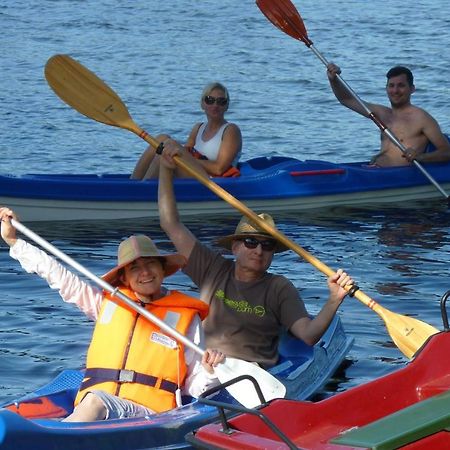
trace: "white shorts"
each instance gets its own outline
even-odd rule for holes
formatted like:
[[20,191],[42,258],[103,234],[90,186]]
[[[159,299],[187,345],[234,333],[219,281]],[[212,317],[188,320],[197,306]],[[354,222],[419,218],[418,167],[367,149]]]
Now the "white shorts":
[[155,414],[155,411],[152,410],[136,403],[99,390],[92,390],[91,392],[97,396],[103,403],[107,411],[105,419],[117,419],[128,418],[143,417]]

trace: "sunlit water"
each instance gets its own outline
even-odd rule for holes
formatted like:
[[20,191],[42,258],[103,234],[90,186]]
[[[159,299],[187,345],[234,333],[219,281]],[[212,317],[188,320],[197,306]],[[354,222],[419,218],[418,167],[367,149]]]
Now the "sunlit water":
[[[2,76],[0,80],[2,173],[53,172],[106,172],[129,171],[146,145],[133,134],[85,119],[60,101],[49,88],[42,74],[46,60],[55,53],[69,53],[105,80],[126,103],[135,121],[153,135],[164,131],[183,141],[193,123],[203,119],[199,106],[200,89],[211,80],[220,80],[229,87],[232,99],[228,119],[239,124],[244,135],[244,158],[275,154],[306,159],[326,159],[334,162],[367,159],[377,150],[379,136],[374,124],[341,107],[330,92],[323,65],[306,46],[273,28],[252,1],[137,1],[120,4],[112,1],[46,0],[0,2],[0,22],[5,32],[1,42]],[[336,208],[320,212],[279,215],[276,219],[282,232],[328,265],[348,269],[363,291],[390,310],[415,317],[442,329],[438,300],[450,286],[448,279],[449,215],[446,205],[439,201],[430,204],[398,205],[389,208],[361,210]],[[399,1],[343,1],[307,0],[296,3],[315,46],[329,59],[341,64],[344,79],[365,99],[385,103],[384,74],[392,64],[407,64],[415,72],[417,91],[412,99],[435,116],[445,132],[450,132],[448,101],[450,94],[448,78],[450,8],[447,1],[417,1],[412,8]],[[61,303],[59,296],[35,276],[24,273],[2,245],[0,249],[0,282],[3,290],[0,305],[0,401],[8,400],[41,385],[65,368],[81,368],[93,326],[77,309]],[[393,344],[380,317],[355,299],[347,299],[338,312],[348,333],[355,337],[355,344],[348,356],[348,366],[325,390],[323,395],[349,388],[401,367],[407,360]],[[99,276],[114,264],[118,240],[136,231],[151,235],[166,250],[172,249],[156,221],[98,223],[29,223],[31,228]],[[326,299],[326,277],[291,251],[276,256],[271,270],[287,275],[299,289],[309,311],[316,314]],[[237,216],[227,218],[203,217],[188,222],[202,240],[213,244],[216,237],[234,230]],[[169,285],[196,294],[193,287],[181,273],[167,279]]]

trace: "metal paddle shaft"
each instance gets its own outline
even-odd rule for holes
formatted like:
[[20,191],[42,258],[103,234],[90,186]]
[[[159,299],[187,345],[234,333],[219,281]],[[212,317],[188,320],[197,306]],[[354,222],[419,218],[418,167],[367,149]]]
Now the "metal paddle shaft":
[[[321,62],[327,67],[329,62],[316,48],[308,37],[305,25],[299,13],[290,0],[256,0],[256,4],[271,23],[290,36],[305,43],[306,46],[311,49]],[[338,73],[337,78],[364,110],[369,117],[379,128],[400,150],[404,154],[408,153],[407,149],[401,142],[377,116],[369,109],[367,105]],[[414,159],[413,163],[447,200],[449,200],[449,195],[418,161]]]
[[[134,123],[125,105],[117,94],[95,75],[78,62],[66,55],[55,55],[46,63],[45,74],[48,82],[57,95],[79,112],[90,118],[106,124],[126,129],[133,132],[146,141],[160,152],[162,148],[161,144]],[[388,311],[358,289],[354,294],[356,298],[374,311],[385,321],[388,331],[394,342],[407,357],[414,355],[427,339],[439,330],[423,322]],[[229,204],[251,220],[258,226],[273,236],[302,257],[327,276],[333,275],[334,271],[312,255],[289,239],[283,234],[263,221],[259,216],[213,181],[199,173],[180,157],[174,157],[175,163]]]
[[[11,219],[12,226],[48,251],[96,283],[104,290],[109,292],[138,313],[159,327],[180,342],[203,356],[205,351],[175,329],[171,327],[147,310],[139,305],[119,290],[91,272],[18,221]],[[263,369],[256,365],[239,359],[227,357],[224,362],[214,368],[216,375],[221,383],[225,383],[241,375],[250,375],[256,379],[266,401],[284,397],[286,393],[286,388],[280,381]],[[243,380],[236,384],[230,384],[226,388],[235,399],[247,408],[253,408],[261,404],[261,399],[249,380]]]

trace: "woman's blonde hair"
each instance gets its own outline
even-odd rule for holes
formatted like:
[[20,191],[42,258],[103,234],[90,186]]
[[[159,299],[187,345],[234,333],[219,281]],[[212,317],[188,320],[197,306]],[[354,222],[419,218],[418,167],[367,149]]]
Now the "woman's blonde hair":
[[218,82],[212,82],[205,86],[203,90],[201,97],[201,106],[203,101],[203,100],[206,96],[210,95],[213,90],[218,89],[223,91],[227,100],[227,102],[228,106],[230,102],[230,98],[228,90],[224,85]]

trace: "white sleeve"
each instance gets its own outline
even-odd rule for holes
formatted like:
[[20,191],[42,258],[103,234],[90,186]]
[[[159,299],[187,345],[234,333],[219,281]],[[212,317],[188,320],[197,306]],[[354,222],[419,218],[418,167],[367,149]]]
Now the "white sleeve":
[[55,259],[36,247],[21,239],[17,239],[16,243],[10,248],[10,256],[14,259],[18,260],[24,270],[30,273],[35,273],[47,281],[48,285],[53,289],[59,290],[59,294],[65,302],[74,304],[90,318],[94,320],[97,319],[103,297],[102,291],[93,287],[68,270]]
[[[187,376],[182,391],[183,395],[189,395],[193,397],[197,397],[206,390],[219,383],[219,381],[214,374],[209,374],[203,367],[201,363],[202,356],[197,352],[186,346],[185,349],[185,358],[188,369]],[[189,328],[186,337],[204,350],[204,336],[200,317],[196,315]]]

